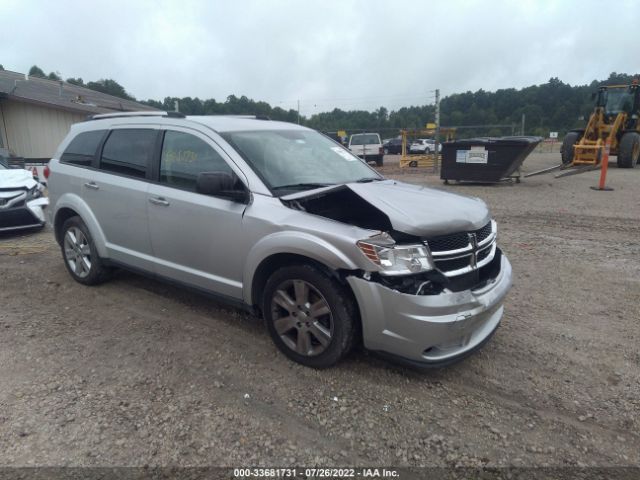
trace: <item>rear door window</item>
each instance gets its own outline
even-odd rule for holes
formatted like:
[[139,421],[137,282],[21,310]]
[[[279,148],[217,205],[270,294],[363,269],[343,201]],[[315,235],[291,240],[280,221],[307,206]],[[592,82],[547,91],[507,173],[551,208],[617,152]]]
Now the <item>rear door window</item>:
[[164,139],[160,164],[160,182],[174,187],[192,191],[196,191],[196,180],[199,173],[206,172],[221,172],[232,174],[232,170],[219,153],[203,140],[193,135],[177,131],[166,131]]
[[92,163],[99,145],[107,130],[97,130],[95,131],[83,132],[77,135],[70,143],[65,150],[60,159],[62,162],[81,166],[90,167]]
[[112,131],[105,143],[100,161],[100,169],[104,171],[111,172],[118,174],[140,178],[145,178],[153,152],[157,133],[157,130],[149,129],[118,129]]

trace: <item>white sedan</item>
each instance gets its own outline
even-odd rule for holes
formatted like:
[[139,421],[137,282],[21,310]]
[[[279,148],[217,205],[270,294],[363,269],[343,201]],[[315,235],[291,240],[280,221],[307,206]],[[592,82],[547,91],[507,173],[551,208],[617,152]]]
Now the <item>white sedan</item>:
[[4,157],[0,156],[0,232],[29,228],[44,227],[46,220],[44,210],[49,203],[47,198],[43,196],[44,186],[35,179],[31,171],[23,169],[11,169]]
[[[423,153],[421,154],[429,153],[433,153],[435,150],[435,141],[430,139],[418,139],[411,144],[409,149],[411,153]],[[442,145],[440,143],[438,146],[438,151],[441,152]]]

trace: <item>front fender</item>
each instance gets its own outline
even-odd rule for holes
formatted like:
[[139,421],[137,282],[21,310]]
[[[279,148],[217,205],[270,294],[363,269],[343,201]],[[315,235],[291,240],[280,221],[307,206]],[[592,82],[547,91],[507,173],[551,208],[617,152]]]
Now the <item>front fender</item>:
[[254,276],[261,263],[270,257],[277,254],[294,254],[308,257],[332,269],[345,269],[352,270],[360,268],[357,264],[350,259],[347,255],[333,244],[316,236],[307,233],[292,231],[274,233],[263,238],[255,244],[249,253],[245,263],[243,278],[243,296],[246,304],[252,304],[252,293]]
[[91,235],[97,251],[101,258],[107,258],[106,240],[103,232],[97,220],[88,205],[81,197],[74,193],[65,193],[56,201],[55,210],[52,215],[53,225],[55,226],[57,216],[62,209],[67,208],[73,210],[80,216],[87,227]]

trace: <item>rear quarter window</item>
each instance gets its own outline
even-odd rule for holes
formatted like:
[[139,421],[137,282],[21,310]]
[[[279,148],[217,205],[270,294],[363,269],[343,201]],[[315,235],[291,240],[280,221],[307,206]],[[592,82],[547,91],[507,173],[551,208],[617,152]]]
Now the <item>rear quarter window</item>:
[[79,133],[69,144],[60,158],[62,162],[76,165],[89,167],[92,163],[97,151],[99,145],[106,132],[105,130],[98,130]]

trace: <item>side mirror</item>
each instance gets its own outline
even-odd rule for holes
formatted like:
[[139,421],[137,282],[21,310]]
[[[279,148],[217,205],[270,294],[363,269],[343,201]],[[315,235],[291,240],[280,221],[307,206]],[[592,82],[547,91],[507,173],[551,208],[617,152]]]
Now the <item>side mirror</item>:
[[236,177],[231,174],[224,172],[203,172],[198,174],[196,181],[196,192],[201,194],[225,198],[239,202],[246,203],[248,196],[246,191],[243,187],[239,189],[236,185],[237,183]]

